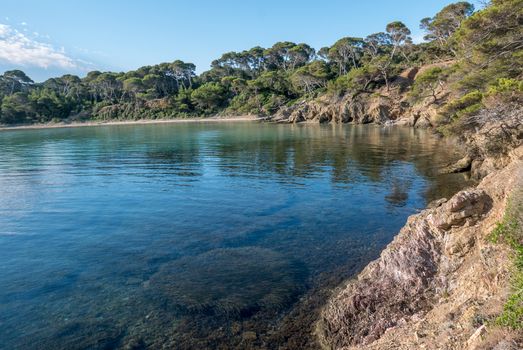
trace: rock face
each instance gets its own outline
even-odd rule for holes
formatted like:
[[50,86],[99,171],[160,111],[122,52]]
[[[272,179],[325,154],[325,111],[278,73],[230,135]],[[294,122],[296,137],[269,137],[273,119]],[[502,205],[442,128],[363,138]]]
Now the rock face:
[[443,200],[436,202],[433,207],[411,217],[395,239],[382,253],[379,259],[368,265],[357,278],[346,283],[328,302],[317,325],[317,334],[323,347],[332,349],[480,349],[492,334],[481,320],[499,311],[507,285],[507,252],[503,246],[490,244],[486,238],[503,214],[508,196],[513,189],[523,185],[523,160],[516,160],[504,169],[486,177],[476,189],[461,191],[447,201]]
[[467,155],[455,163],[442,170],[442,173],[458,173],[468,171],[470,170],[472,165],[473,159],[468,155]]
[[478,114],[461,120],[460,128],[458,131],[461,136],[462,142],[467,147],[467,152],[471,157],[471,165],[472,175],[476,178],[481,178],[495,171],[504,167],[514,159],[518,159],[521,155],[516,152],[523,153],[520,146],[523,144],[523,101],[514,101],[511,103],[499,103],[487,109],[483,110]]
[[292,106],[280,109],[276,115],[272,117],[271,121],[290,123],[310,122],[321,123],[344,123],[367,124],[371,123],[382,124],[399,119],[405,112],[405,105],[401,103],[398,98],[393,97],[394,91],[387,94],[375,94],[361,93],[355,96],[351,95],[347,95],[342,97],[334,97],[322,96],[321,98],[311,101],[303,101]]
[[448,202],[442,205],[440,209],[430,214],[427,218],[430,224],[438,229],[446,231],[450,230],[452,227],[463,226],[466,222],[470,225],[476,223],[481,217],[491,206],[491,200],[484,190],[472,190],[470,191],[462,191],[457,194]]
[[[409,102],[408,88],[414,83],[417,74],[435,65],[428,65],[421,68],[416,67],[407,69],[393,79],[389,89],[383,87],[372,93],[368,92],[359,92],[355,94],[349,94],[342,96],[331,96],[327,94],[313,100],[299,102],[289,107],[284,107],[268,120],[284,123],[299,123],[304,122],[321,123],[388,124],[393,123],[397,125],[409,126],[419,128],[429,128],[433,126],[433,120],[437,114],[437,105],[432,97],[424,99],[413,105]],[[438,97],[444,98],[447,94],[443,88],[442,91],[438,91]],[[436,65],[445,66],[450,62],[443,62]]]

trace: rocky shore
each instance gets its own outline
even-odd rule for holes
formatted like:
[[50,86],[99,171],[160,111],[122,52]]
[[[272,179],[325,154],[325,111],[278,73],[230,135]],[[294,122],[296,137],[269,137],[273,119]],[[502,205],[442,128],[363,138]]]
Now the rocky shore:
[[493,244],[488,238],[495,226],[502,218],[509,198],[517,188],[523,188],[523,146],[510,153],[512,161],[503,169],[486,176],[476,188],[461,191],[448,200],[443,199],[432,204],[431,208],[411,217],[396,238],[382,253],[380,258],[368,265],[357,277],[341,286],[325,307],[317,327],[317,334],[324,348],[344,349],[519,349],[523,346],[521,334],[489,327],[486,321],[499,313],[508,293],[510,264],[508,247]]
[[[504,216],[509,198],[523,187],[523,109],[520,103],[495,103],[475,115],[461,120],[459,140],[466,156],[455,164],[450,165],[442,172],[469,172],[476,179],[481,181],[477,187],[463,190],[449,199],[442,199],[430,204],[429,208],[411,217],[392,243],[388,245],[377,260],[369,264],[357,277],[342,284],[333,294],[324,307],[316,327],[316,336],[324,349],[488,349],[507,350],[523,348],[523,335],[514,330],[494,326],[491,321],[501,312],[510,290],[510,250],[507,246],[492,243],[489,238],[494,229]],[[305,101],[283,109],[271,119],[277,123],[341,123],[394,125],[421,128],[432,128],[437,125],[438,111],[445,106],[450,89],[442,85],[435,93],[435,98],[427,98],[412,104],[407,92],[414,82],[418,74],[429,67],[408,69],[394,80],[390,89],[383,88],[376,92],[336,97],[326,96],[310,101]]]
[[[426,66],[421,68],[415,67],[404,71],[393,80],[389,88],[383,87],[373,92],[360,91],[356,93],[339,96],[328,94],[323,95],[316,99],[303,101],[281,109],[270,119],[275,122],[290,123],[310,122],[319,123],[392,124],[422,128],[428,128],[432,126],[438,105],[431,98],[427,98],[415,104],[410,104],[408,93],[417,76],[432,66]],[[449,92],[442,88],[437,94],[442,97]]]

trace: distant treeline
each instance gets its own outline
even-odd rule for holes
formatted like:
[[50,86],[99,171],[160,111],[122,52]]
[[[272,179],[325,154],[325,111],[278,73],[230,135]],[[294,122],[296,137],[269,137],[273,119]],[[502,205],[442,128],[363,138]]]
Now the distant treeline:
[[[433,17],[422,19],[420,26],[426,33],[426,42],[417,45],[412,42],[410,29],[400,21],[389,23],[383,32],[372,34],[364,38],[343,37],[331,46],[316,50],[305,43],[279,42],[268,48],[256,47],[240,52],[229,52],[212,62],[211,69],[197,76],[194,64],[178,61],[143,67],[124,73],[91,71],[83,79],[71,74],[49,79],[42,83],[35,83],[21,70],[8,71],[0,76],[0,124],[41,123],[68,120],[166,118],[223,114],[246,114],[271,115],[280,108],[301,100],[325,94],[354,94],[389,86],[391,79],[405,68],[443,61],[456,61],[449,69],[435,69],[426,74],[414,88],[413,95],[421,96],[443,81],[455,81],[457,90],[462,91],[463,96],[471,92],[484,92],[504,79],[504,84],[515,85],[521,80],[523,55],[522,50],[522,0],[494,0],[484,9],[475,13],[473,5],[465,1],[448,5]],[[466,102],[462,109],[470,107]]]

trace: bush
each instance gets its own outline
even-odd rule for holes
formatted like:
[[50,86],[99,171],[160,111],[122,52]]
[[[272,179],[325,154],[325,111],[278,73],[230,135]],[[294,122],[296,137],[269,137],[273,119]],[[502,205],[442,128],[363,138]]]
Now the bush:
[[352,69],[346,74],[337,78],[337,79],[328,83],[328,92],[342,94],[352,90],[355,91],[365,91],[372,88],[377,87],[377,83],[379,79],[379,72],[376,66],[366,65],[361,67]]
[[412,90],[410,95],[415,101],[425,97],[432,96],[435,102],[437,99],[436,93],[438,87],[442,82],[444,78],[443,69],[440,67],[432,67],[417,76],[413,85]]
[[505,78],[501,78],[497,80],[496,84],[490,86],[488,90],[488,94],[508,93],[519,92],[523,92],[523,81],[514,79]]
[[514,79],[504,78],[500,78],[494,84],[490,85],[487,91],[486,96],[487,99],[484,102],[487,106],[494,105],[500,101],[504,103],[521,100],[523,97],[523,81]]
[[204,114],[211,114],[215,112],[223,105],[227,98],[227,92],[220,84],[211,82],[203,85],[198,88],[191,93],[191,97],[192,103],[198,107]]
[[348,76],[349,75],[342,75],[334,80],[329,82],[327,86],[327,90],[331,93],[338,94],[343,94],[348,91],[350,86],[350,82]]
[[513,249],[511,284],[512,294],[510,294],[503,308],[502,312],[496,319],[494,323],[499,326],[507,327],[515,330],[519,330],[523,329],[523,193],[521,190],[511,196],[507,207],[506,212],[502,220],[493,231],[491,235],[491,240],[495,243],[502,242],[509,245]]
[[476,113],[483,107],[482,103],[483,97],[483,93],[477,90],[475,90],[465,95],[460,98],[453,100],[446,105],[442,112],[442,115],[451,121],[457,120],[463,117],[472,115]]

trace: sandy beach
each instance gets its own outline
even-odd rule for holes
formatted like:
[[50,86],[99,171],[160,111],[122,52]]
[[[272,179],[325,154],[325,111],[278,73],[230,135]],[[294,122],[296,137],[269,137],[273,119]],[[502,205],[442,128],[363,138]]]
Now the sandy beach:
[[261,121],[265,119],[251,115],[246,115],[244,116],[212,117],[194,118],[161,119],[150,119],[132,120],[96,121],[63,123],[53,123],[24,125],[16,125],[12,126],[4,125],[0,125],[0,131],[19,130],[41,129],[62,128],[69,128],[116,125],[133,125],[152,124],[175,123],[190,123],[213,122],[232,122]]

